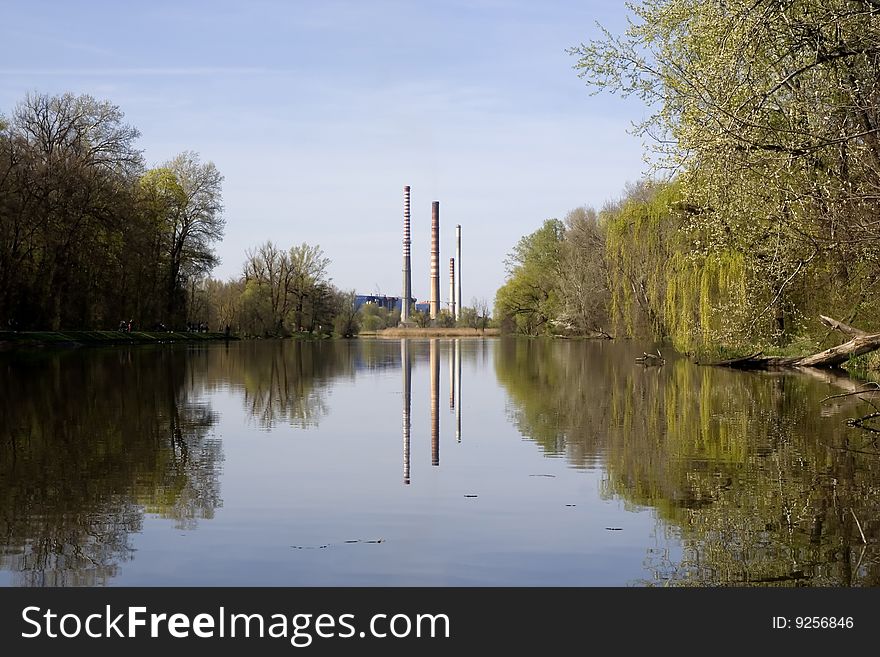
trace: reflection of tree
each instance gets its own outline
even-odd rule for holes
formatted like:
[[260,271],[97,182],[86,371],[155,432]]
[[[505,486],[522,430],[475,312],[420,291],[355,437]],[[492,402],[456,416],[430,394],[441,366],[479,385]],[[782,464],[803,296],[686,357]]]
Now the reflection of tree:
[[219,442],[205,438],[216,417],[205,406],[190,400],[193,359],[184,351],[142,349],[6,356],[0,362],[0,530],[2,534],[0,568],[16,571],[21,585],[93,585],[105,583],[117,573],[118,565],[131,557],[130,533],[141,531],[144,509],[175,520],[179,526],[193,526],[197,518],[209,518],[220,503],[218,471],[222,456]]
[[263,428],[269,429],[282,422],[303,428],[317,426],[319,420],[327,411],[328,384],[336,376],[351,371],[351,348],[334,349],[334,343],[316,342],[303,342],[295,340],[275,340],[271,341],[252,341],[236,344],[224,351],[215,351],[211,360],[209,378],[240,390],[247,413]]
[[[657,581],[695,585],[880,585],[880,557],[876,545],[880,527],[880,452],[868,442],[870,438],[845,426],[839,417],[821,417],[819,401],[831,388],[801,375],[758,375],[696,366],[676,360],[659,369],[635,366],[627,348],[579,342],[552,343],[514,341],[501,343],[496,362],[497,375],[510,394],[513,419],[522,433],[538,442],[548,455],[563,454],[577,467],[604,460],[606,495],[618,495],[632,504],[652,507],[684,549],[683,558],[671,562],[668,551],[651,552],[647,562]],[[856,516],[869,543],[864,552]]]
[[319,341],[271,340],[240,343],[225,351],[212,353],[209,378],[226,382],[242,391],[244,403],[248,413],[262,429],[270,429],[282,422],[300,428],[315,427],[328,410],[327,398],[333,381],[340,377],[354,377],[358,370],[396,369],[400,367],[399,343],[395,341]]

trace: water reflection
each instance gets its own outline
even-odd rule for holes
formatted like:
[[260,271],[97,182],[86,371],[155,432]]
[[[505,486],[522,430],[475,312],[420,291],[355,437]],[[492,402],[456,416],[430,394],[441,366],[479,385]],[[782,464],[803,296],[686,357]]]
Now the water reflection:
[[410,485],[410,442],[411,420],[411,384],[412,364],[409,351],[409,341],[403,338],[400,342],[403,382],[403,480],[406,485]]
[[216,416],[191,392],[190,377],[199,375],[188,364],[198,365],[198,359],[184,363],[159,349],[81,353],[31,354],[4,358],[0,363],[0,498],[2,506],[0,569],[17,572],[17,584],[44,586],[104,584],[117,573],[119,565],[132,557],[131,535],[141,530],[145,511],[173,520],[175,528],[192,529],[199,520],[211,518],[220,505],[219,472],[223,457],[220,443],[209,435]]
[[453,343],[454,345],[454,387],[457,397],[457,402],[455,405],[455,414],[456,422],[455,437],[457,442],[461,443],[461,417],[462,409],[461,396],[462,392],[461,383],[461,339],[455,339]]
[[431,442],[431,458],[433,466],[440,466],[439,451],[439,395],[440,379],[439,364],[438,339],[434,338],[430,340],[429,360],[430,366],[430,420]]
[[[634,362],[644,345],[572,341],[423,339],[395,341],[260,342],[167,349],[144,348],[0,355],[0,574],[18,585],[103,585],[112,580],[176,584],[183,577],[201,577],[198,583],[372,584],[395,583],[526,585],[640,584],[880,585],[880,457],[872,434],[845,426],[858,397],[819,402],[852,383],[832,375],[754,374],[696,367],[680,359],[647,370]],[[462,441],[463,393],[468,394],[468,440]],[[637,518],[646,532],[636,535]]]
[[757,374],[694,366],[680,359],[657,369],[637,366],[628,346],[505,340],[496,354],[496,373],[512,398],[511,421],[550,456],[564,456],[576,467],[603,467],[605,496],[622,498],[636,507],[655,508],[670,542],[682,541],[683,557],[671,560],[668,550],[648,550],[647,563],[653,577],[642,582],[699,585],[880,585],[880,556],[877,549],[880,507],[880,453],[872,435],[845,426],[842,416],[820,412],[822,399],[837,390],[806,375],[789,373]]

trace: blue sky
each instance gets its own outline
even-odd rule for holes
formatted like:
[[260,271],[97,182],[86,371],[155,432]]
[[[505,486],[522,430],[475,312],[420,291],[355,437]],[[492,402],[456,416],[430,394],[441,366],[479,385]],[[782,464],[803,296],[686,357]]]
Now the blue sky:
[[[626,131],[647,113],[637,100],[591,93],[577,77],[565,49],[597,35],[596,21],[617,32],[625,23],[623,2],[546,2],[491,0],[468,2],[317,1],[313,2],[30,2],[4,3],[0,13],[0,112],[7,114],[28,91],[87,93],[116,103],[142,135],[139,141],[148,165],[159,165],[183,150],[195,150],[223,172],[226,236],[217,249],[222,262],[213,275],[225,279],[239,274],[246,250],[269,239],[285,247],[302,242],[320,245],[331,259],[332,282],[344,289],[399,295],[401,285],[402,187],[413,187],[413,292],[420,300],[428,296],[430,207],[433,200],[441,201],[441,271],[446,275],[457,223],[462,225],[463,300],[485,297],[491,303],[504,278],[504,257],[522,235],[582,204],[600,206],[643,172],[642,143]],[[441,294],[446,302],[449,280],[441,280]]]

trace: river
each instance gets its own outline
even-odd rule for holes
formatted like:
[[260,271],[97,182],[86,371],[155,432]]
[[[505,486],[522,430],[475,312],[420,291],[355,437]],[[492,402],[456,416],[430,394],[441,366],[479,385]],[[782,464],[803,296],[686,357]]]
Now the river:
[[254,341],[181,346],[54,350],[0,353],[0,586],[282,585],[287,586],[698,586],[741,585],[870,586],[880,585],[880,456],[875,433],[844,423],[874,409],[856,396],[825,399],[843,390],[833,376],[792,373],[750,373],[703,367],[673,356],[662,366],[643,366],[634,359],[652,345],[605,341],[502,339]]

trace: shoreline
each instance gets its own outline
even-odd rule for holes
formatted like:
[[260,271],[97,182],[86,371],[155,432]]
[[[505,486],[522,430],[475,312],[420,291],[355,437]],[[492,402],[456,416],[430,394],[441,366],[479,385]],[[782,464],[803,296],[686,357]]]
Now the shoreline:
[[182,331],[156,332],[134,331],[130,333],[117,331],[0,331],[0,352],[22,349],[45,348],[73,348],[95,346],[162,344],[186,342],[194,343],[225,340],[239,340],[238,336],[227,336],[220,332],[199,333]]

